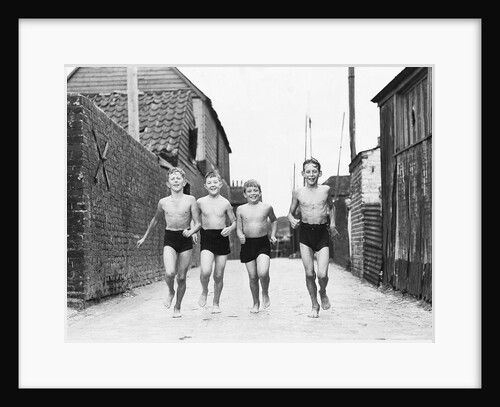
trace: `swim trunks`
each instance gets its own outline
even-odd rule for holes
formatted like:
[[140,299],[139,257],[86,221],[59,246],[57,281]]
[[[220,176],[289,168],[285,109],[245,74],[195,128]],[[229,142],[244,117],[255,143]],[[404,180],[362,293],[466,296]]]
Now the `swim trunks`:
[[222,229],[208,229],[206,230],[202,228],[200,231],[201,242],[200,245],[200,250],[206,250],[210,251],[215,255],[226,255],[230,253],[230,245],[228,236],[222,236],[221,233]]
[[164,246],[170,246],[178,253],[188,250],[192,249],[193,245],[191,237],[184,237],[182,234],[183,230],[167,230],[166,228],[164,238]]
[[271,248],[269,239],[267,235],[255,238],[246,238],[245,243],[241,245],[240,257],[241,263],[247,263],[254,260],[261,254],[265,254],[270,256]]
[[299,233],[299,242],[309,247],[316,252],[320,250],[324,247],[329,247],[329,230],[327,224],[315,224],[301,223]]

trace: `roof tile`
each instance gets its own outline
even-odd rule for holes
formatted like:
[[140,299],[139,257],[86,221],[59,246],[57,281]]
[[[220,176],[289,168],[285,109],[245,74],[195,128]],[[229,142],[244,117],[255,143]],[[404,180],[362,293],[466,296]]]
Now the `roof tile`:
[[[141,143],[150,151],[157,153],[164,153],[168,156],[172,157],[178,154],[181,135],[191,127],[188,121],[188,109],[192,111],[191,90],[184,90],[145,92],[140,92],[138,96],[139,100],[139,112],[140,128],[145,130],[140,134]],[[127,93],[114,92],[112,93],[85,94],[114,121],[124,129],[128,129],[128,114]]]

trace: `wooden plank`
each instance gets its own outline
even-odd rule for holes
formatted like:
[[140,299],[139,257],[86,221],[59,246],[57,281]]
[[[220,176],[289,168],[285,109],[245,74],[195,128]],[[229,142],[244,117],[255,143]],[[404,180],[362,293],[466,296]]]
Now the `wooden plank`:
[[400,116],[395,117],[394,108],[397,99],[393,96],[380,106],[380,130],[382,186],[382,212],[387,215],[383,217],[383,254],[384,272],[382,278],[383,283],[387,284],[393,280],[395,268],[394,257],[394,219],[395,215],[393,206],[394,206],[393,192],[394,188],[393,183],[395,168],[395,159],[393,156],[394,152],[397,148],[397,143],[398,135],[401,131]]

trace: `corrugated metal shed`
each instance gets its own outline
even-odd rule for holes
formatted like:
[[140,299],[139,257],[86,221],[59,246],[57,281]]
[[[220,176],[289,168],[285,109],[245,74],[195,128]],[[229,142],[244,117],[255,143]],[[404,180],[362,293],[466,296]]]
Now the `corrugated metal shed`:
[[384,266],[383,283],[427,301],[432,302],[432,69],[428,67],[407,67],[371,100],[379,106],[380,114],[382,180],[383,246]]

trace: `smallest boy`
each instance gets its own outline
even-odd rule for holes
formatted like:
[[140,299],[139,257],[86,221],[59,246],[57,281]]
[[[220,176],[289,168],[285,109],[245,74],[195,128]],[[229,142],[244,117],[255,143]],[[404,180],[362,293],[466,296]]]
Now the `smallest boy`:
[[[205,176],[204,188],[208,191],[208,195],[198,199],[197,202],[201,221],[200,240],[200,280],[202,287],[202,292],[198,302],[201,307],[205,307],[207,299],[209,282],[213,266],[214,289],[214,293],[212,313],[220,313],[219,301],[223,287],[223,277],[228,255],[230,251],[229,235],[236,227],[236,219],[231,204],[227,199],[220,195],[220,191],[222,186],[222,180],[218,172],[210,171]],[[226,226],[228,218],[230,225]]]
[[[277,229],[277,219],[272,206],[261,201],[261,185],[255,180],[247,180],[243,186],[243,193],[248,202],[240,206],[236,209],[237,229],[237,235],[242,245],[240,255],[241,262],[245,263],[249,277],[250,288],[253,300],[253,306],[250,312],[254,313],[258,313],[260,308],[259,291],[259,281],[262,288],[263,309],[270,306],[269,289],[270,278],[269,274],[270,260],[270,253],[271,249],[270,242],[274,244],[277,240],[275,236]],[[268,237],[268,218],[271,222],[271,230],[270,237]]]

